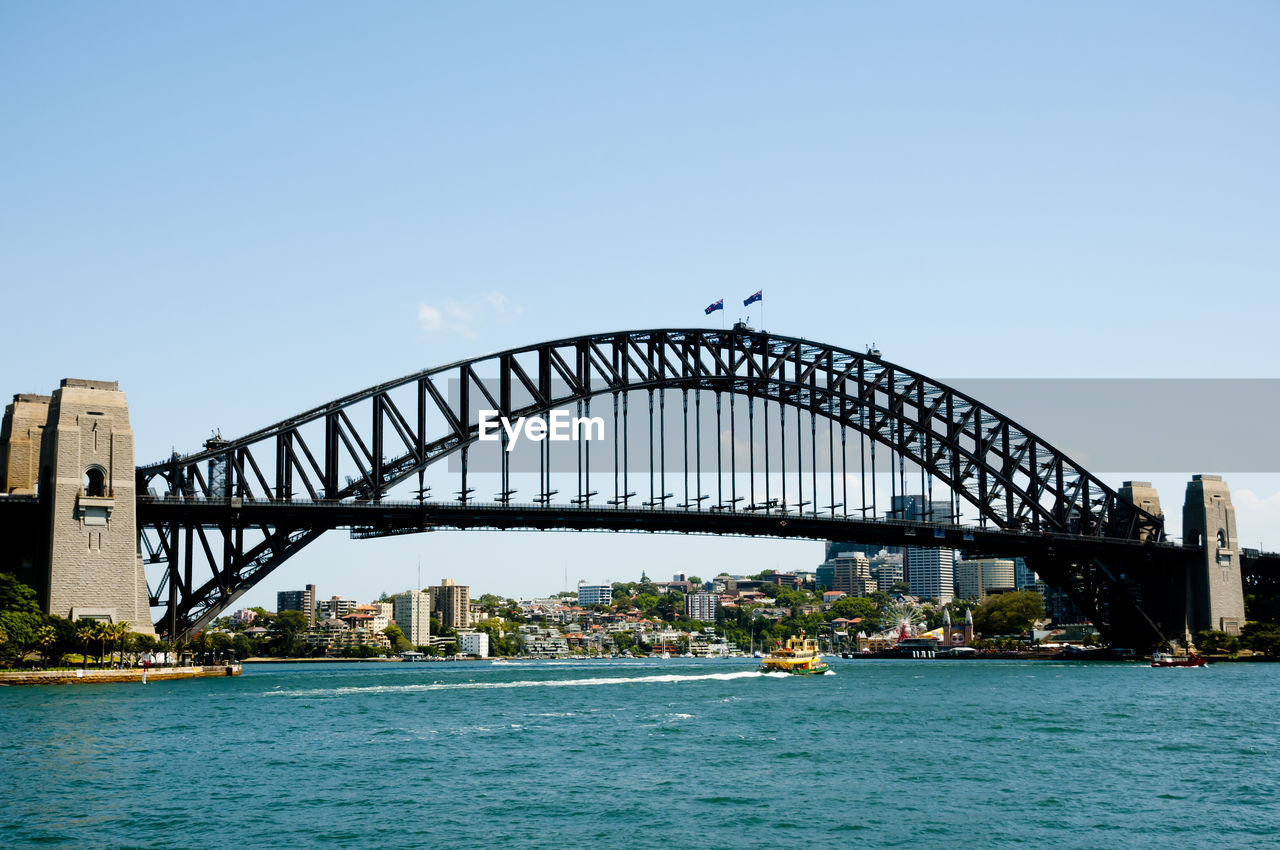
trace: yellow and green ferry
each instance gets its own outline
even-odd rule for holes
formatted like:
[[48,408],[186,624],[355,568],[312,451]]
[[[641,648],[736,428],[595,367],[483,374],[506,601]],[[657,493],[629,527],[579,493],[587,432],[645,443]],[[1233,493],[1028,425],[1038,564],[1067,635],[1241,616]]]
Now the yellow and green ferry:
[[827,673],[829,666],[820,657],[818,644],[816,640],[806,638],[803,629],[798,637],[789,637],[784,644],[763,658],[760,669],[762,673],[781,672],[797,675],[815,675]]

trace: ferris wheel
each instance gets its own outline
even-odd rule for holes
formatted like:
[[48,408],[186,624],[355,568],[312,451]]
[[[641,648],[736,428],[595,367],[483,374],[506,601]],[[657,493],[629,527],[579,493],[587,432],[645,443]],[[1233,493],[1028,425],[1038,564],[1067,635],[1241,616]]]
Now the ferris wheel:
[[896,636],[900,640],[914,635],[918,627],[925,619],[923,610],[915,602],[900,601],[888,604],[883,609],[881,615],[881,621],[883,628],[883,634]]

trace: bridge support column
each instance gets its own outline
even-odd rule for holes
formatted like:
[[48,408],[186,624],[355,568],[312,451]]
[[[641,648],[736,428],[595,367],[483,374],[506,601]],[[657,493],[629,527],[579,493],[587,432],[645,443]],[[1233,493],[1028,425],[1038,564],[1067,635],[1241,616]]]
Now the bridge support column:
[[[1148,555],[1117,565],[1117,576],[1123,576],[1122,583],[1128,600],[1117,598],[1112,604],[1113,614],[1131,621],[1131,634],[1124,639],[1124,645],[1145,648],[1155,639],[1166,639],[1175,643],[1185,643],[1188,637],[1187,628],[1186,566],[1180,563],[1153,563]],[[1147,481],[1124,481],[1118,493],[1121,498],[1160,520],[1165,520],[1157,490]],[[1130,602],[1140,604],[1147,617],[1128,609]],[[1137,538],[1146,542],[1153,535],[1143,530]]]
[[153,634],[142,560],[138,550],[134,453],[126,399],[115,382],[64,379],[52,397],[41,447],[40,494],[49,512],[46,612],[75,620],[84,617],[128,623],[132,631]]
[[1202,548],[1200,554],[1190,565],[1187,580],[1187,623],[1192,634],[1209,629],[1238,635],[1245,619],[1239,545],[1236,535],[1236,521],[1228,486],[1219,475],[1195,475],[1187,486],[1183,512],[1183,545]]
[[[37,496],[42,435],[48,419],[49,396],[18,394],[5,409],[3,422],[0,426],[0,489],[10,508],[0,519],[0,536],[5,542],[0,551],[0,569],[15,574],[19,580],[35,589],[42,600],[48,598],[45,583],[46,563],[45,523],[40,522],[40,506],[32,500]],[[11,508],[19,500],[27,502],[24,510],[16,511]]]

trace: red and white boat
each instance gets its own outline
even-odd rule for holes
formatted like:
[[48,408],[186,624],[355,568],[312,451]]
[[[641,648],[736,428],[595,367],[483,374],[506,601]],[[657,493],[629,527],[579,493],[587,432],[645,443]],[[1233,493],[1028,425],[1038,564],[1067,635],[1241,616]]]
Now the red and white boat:
[[1208,660],[1197,655],[1193,652],[1189,652],[1187,656],[1175,656],[1166,652],[1154,652],[1152,656],[1151,667],[1202,667],[1208,665]]

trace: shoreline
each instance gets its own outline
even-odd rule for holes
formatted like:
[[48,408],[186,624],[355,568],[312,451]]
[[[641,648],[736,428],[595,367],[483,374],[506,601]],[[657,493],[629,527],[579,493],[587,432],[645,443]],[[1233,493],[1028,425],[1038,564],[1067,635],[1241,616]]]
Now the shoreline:
[[200,665],[199,666],[108,669],[41,670],[0,672],[0,685],[81,684],[106,683],[147,683],[155,681],[211,677],[221,678],[241,675],[241,666],[237,664]]
[[294,663],[358,663],[373,662],[377,663],[394,662],[403,663],[403,659],[396,657],[352,658],[330,658],[326,657],[316,658],[286,658],[264,657],[250,657],[242,660],[239,664],[271,664]]

